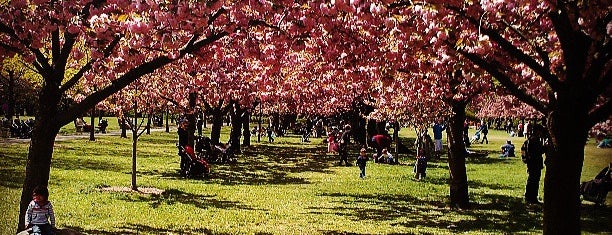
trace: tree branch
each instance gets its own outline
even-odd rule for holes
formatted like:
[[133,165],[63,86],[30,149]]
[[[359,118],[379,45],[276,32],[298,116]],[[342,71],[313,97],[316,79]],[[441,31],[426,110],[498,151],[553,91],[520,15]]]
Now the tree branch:
[[[65,83],[61,86],[60,91],[64,92],[72,88],[82,77],[85,73],[91,69],[93,64],[95,61],[93,58],[86,64],[75,74]],[[113,50],[119,42],[122,37],[122,35],[117,34],[119,35],[116,35],[112,42],[104,49],[103,56],[105,58],[109,57],[112,53]]]
[[158,95],[161,96],[159,97],[167,101],[172,103],[178,107],[176,108],[179,108],[184,110],[187,108],[182,106],[181,107],[180,103],[179,103],[173,99],[170,98],[162,95]]
[[547,52],[544,51],[543,48],[538,45],[537,45],[526,37],[525,34],[515,27],[511,25],[507,22],[507,21],[503,20],[501,22],[508,28],[509,28],[518,35],[522,39],[532,47],[540,56],[544,64],[543,67],[546,68],[550,68],[550,59]]
[[537,61],[532,57],[528,55],[524,52],[515,46],[505,38],[497,31],[480,25],[480,21],[469,16],[463,10],[456,7],[448,5],[445,7],[455,12],[460,16],[465,18],[473,25],[481,28],[481,32],[488,36],[511,56],[529,67],[546,81],[553,90],[558,90],[561,88],[559,79],[554,75],[550,71],[548,68],[544,67]]
[[596,96],[606,91],[609,87],[612,81],[612,75],[610,74],[610,70],[612,66],[610,62],[612,54],[612,43],[610,42],[605,43],[602,45],[596,45],[595,53],[591,56],[593,59],[589,65],[586,72],[585,78],[590,81],[594,81],[590,84],[593,89]]
[[11,51],[20,55],[23,55],[22,51],[19,48],[11,46],[2,42],[0,42],[0,47],[7,49],[5,50]]
[[[58,60],[60,59],[61,50],[59,32],[59,27],[55,27],[57,28],[51,32],[51,42],[52,59],[52,63],[53,65],[57,65]],[[59,66],[56,66],[55,69],[58,69]],[[60,80],[61,82],[61,77]]]
[[145,75],[153,72],[153,71],[181,58],[186,54],[194,52],[216,41],[229,34],[225,31],[212,35],[206,38],[198,40],[191,44],[192,40],[180,50],[179,57],[175,58],[171,58],[167,56],[160,56],[131,69],[112,82],[110,85],[90,95],[80,102],[69,107],[67,111],[59,115],[58,120],[59,123],[66,124],[70,122],[77,117],[80,113],[84,112],[98,103],[132,83]]
[[482,68],[494,77],[498,81],[514,96],[520,100],[531,106],[535,109],[542,113],[546,113],[547,109],[546,105],[524,91],[518,88],[518,86],[504,73],[498,70],[496,66],[482,58],[476,55],[459,49],[454,49],[458,52],[467,58],[475,64]]
[[612,99],[607,99],[604,104],[594,109],[590,112],[589,111],[588,119],[588,123],[587,123],[589,128],[600,122],[605,121],[612,115]]

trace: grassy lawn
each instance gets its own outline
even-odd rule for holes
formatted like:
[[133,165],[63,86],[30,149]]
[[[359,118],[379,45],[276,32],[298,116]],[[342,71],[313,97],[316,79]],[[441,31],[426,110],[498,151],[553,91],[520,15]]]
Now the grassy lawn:
[[[519,158],[499,159],[499,147],[509,137],[504,133],[492,130],[489,136],[489,145],[472,145],[474,151],[489,151],[490,155],[483,159],[469,159],[467,166],[471,200],[474,204],[474,209],[461,211],[448,209],[448,171],[445,159],[429,164],[426,180],[413,181],[411,156],[401,155],[402,165],[380,165],[369,161],[366,180],[360,180],[358,167],[336,167],[337,156],[326,154],[326,145],[314,137],[310,143],[301,143],[298,136],[280,137],[272,145],[266,142],[256,143],[256,137],[252,138],[253,146],[244,150],[236,165],[213,165],[210,179],[182,179],[177,172],[179,159],[175,152],[176,133],[153,132],[149,135],[143,135],[138,146],[138,186],[165,190],[159,195],[118,192],[101,192],[100,188],[108,186],[130,186],[131,146],[129,140],[113,136],[99,136],[95,142],[79,139],[57,142],[51,169],[50,191],[59,227],[70,228],[89,234],[369,234],[452,234],[459,233],[482,234],[519,234],[542,233],[542,208],[525,206],[522,197],[527,176],[525,166]],[[18,205],[24,173],[27,144],[0,144],[0,205],[0,234],[13,234],[18,216]],[[583,232],[590,234],[606,234],[612,231],[612,198],[609,194],[606,208],[598,208],[587,202],[583,203]],[[586,147],[586,158],[583,169],[583,181],[590,180],[612,160],[612,149],[597,149],[591,141]],[[409,147],[414,139],[414,132],[405,128],[400,135]],[[109,130],[117,130],[116,120],[109,120]],[[513,142],[519,149],[523,138],[513,137]],[[222,140],[227,140],[228,129],[224,127]],[[70,127],[66,127],[63,133],[70,133]]]

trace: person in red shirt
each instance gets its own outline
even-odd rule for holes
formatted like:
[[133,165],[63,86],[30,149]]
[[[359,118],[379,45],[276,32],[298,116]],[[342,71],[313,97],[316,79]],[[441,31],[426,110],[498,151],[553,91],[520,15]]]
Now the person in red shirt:
[[382,134],[377,134],[372,137],[372,146],[376,149],[376,153],[375,162],[384,162],[384,159],[380,159],[382,154],[382,150],[386,148],[389,148],[391,144],[391,139],[388,135]]

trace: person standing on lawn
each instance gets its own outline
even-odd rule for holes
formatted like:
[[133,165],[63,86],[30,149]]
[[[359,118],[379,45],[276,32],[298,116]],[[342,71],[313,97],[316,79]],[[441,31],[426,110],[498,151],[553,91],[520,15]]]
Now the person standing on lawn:
[[360,170],[360,178],[364,179],[366,176],[365,169],[366,171],[366,166],[368,159],[368,158],[365,147],[360,150],[360,152],[356,162]]
[[434,147],[435,155],[438,156],[439,156],[441,151],[442,151],[442,133],[446,128],[446,126],[439,123],[441,122],[437,121],[434,124],[433,128],[434,138]]
[[522,160],[527,166],[528,179],[527,180],[525,192],[525,202],[529,204],[541,204],[538,200],[539,183],[541,175],[541,171],[544,167],[543,160],[544,147],[541,139],[543,126],[535,125],[532,132],[521,148],[522,154]]
[[487,124],[483,121],[482,120],[480,127],[480,131],[483,136],[482,141],[481,139],[481,144],[485,142],[485,140],[487,145],[489,143],[488,140],[487,136],[488,132],[488,128]]

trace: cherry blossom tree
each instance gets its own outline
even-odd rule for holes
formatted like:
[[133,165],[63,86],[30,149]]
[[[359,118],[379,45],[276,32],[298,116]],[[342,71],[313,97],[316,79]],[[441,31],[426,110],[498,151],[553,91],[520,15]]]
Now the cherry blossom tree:
[[609,94],[610,86],[610,38],[612,26],[609,16],[610,3],[605,1],[485,1],[398,1],[389,6],[412,10],[416,20],[430,26],[418,31],[435,43],[431,47],[431,54],[442,52],[449,55],[453,54],[462,61],[470,61],[497,80],[509,93],[546,116],[550,145],[547,152],[544,204],[544,234],[580,234],[580,217],[579,184],[584,156],[584,145],[588,130],[598,122],[609,120],[612,101]]
[[[0,56],[4,57],[19,54],[29,66],[35,69],[43,78],[44,82],[39,94],[39,106],[26,168],[26,177],[23,188],[20,206],[20,219],[18,230],[24,227],[23,215],[27,204],[31,199],[31,190],[38,185],[47,185],[55,137],[62,126],[70,122],[90,108],[145,75],[201,49],[222,38],[261,22],[278,20],[280,8],[272,8],[272,4],[255,1],[208,1],[197,5],[186,2],[170,4],[152,1],[106,1],[100,0],[79,2],[71,1],[29,1],[16,0],[5,3],[0,11]],[[97,80],[98,89],[78,102],[61,109],[59,104],[63,96],[83,80]]]

